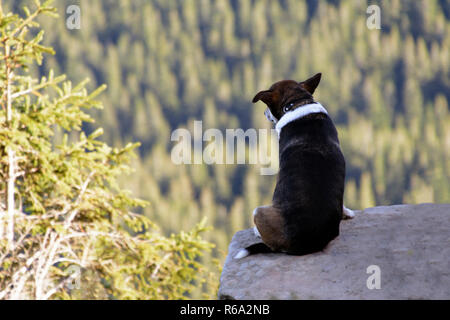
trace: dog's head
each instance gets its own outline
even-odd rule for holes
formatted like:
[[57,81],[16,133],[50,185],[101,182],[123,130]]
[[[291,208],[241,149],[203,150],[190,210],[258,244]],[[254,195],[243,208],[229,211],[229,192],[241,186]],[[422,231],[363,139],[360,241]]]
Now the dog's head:
[[297,82],[293,80],[284,80],[274,83],[269,90],[260,91],[255,96],[251,102],[255,103],[261,99],[268,107],[265,112],[265,114],[269,121],[276,123],[284,114],[297,108],[305,104],[314,102],[312,94],[313,94],[319,83],[321,78],[321,72],[302,82]]

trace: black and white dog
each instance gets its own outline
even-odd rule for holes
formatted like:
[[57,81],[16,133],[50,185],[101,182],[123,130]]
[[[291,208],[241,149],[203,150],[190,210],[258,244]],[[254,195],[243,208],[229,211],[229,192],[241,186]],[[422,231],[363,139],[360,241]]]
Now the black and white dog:
[[262,100],[268,107],[265,112],[266,117],[274,123],[279,137],[279,154],[280,168],[271,206],[260,206],[254,210],[255,233],[262,239],[262,243],[257,243],[239,251],[235,256],[236,260],[251,254],[265,252],[283,252],[296,255],[302,255],[322,250],[332,240],[339,235],[339,226],[342,219],[354,217],[354,213],[343,206],[345,171],[345,160],[340,148],[337,131],[325,108],[320,103],[315,102],[312,95],[320,82],[320,73],[303,82],[288,80],[276,82],[267,90],[257,93],[252,103]]

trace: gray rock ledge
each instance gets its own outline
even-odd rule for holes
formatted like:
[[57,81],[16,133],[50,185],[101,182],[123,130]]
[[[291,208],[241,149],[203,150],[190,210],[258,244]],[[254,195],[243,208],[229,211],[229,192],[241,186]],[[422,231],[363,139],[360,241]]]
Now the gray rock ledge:
[[[238,250],[258,241],[251,229],[240,231],[235,234],[229,247],[228,254],[220,280],[219,299],[450,299],[450,204],[421,204],[419,205],[400,205],[376,207],[357,212],[354,219],[342,221],[340,229],[340,236],[331,242],[324,251],[304,256],[292,256],[279,253],[254,255],[238,260],[232,258]],[[367,270],[370,265],[378,266],[380,273],[379,279],[380,289],[367,287],[376,284],[377,272]]]

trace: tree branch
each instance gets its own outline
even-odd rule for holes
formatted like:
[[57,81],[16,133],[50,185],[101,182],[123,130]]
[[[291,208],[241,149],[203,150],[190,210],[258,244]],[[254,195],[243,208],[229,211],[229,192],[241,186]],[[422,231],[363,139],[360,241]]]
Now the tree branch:
[[92,178],[95,173],[95,170],[92,170],[80,188],[80,192],[74,204],[74,209],[70,215],[66,220],[64,226],[67,229],[70,225],[72,221],[78,213],[79,209],[77,207],[80,203],[84,194],[85,194],[87,188]]

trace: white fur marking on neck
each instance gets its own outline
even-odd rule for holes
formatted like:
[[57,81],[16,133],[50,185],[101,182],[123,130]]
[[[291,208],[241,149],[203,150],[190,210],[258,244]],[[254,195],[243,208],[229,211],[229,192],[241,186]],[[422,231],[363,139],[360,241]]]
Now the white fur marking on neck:
[[272,122],[276,124],[277,123],[277,119],[274,117],[269,108],[267,108],[264,113],[267,119]]
[[306,116],[313,113],[322,113],[329,114],[326,110],[320,103],[316,102],[317,103],[308,104],[301,106],[294,110],[287,113],[280,118],[275,127],[276,130],[278,134],[278,137],[280,137],[281,130],[283,127],[291,122]]

